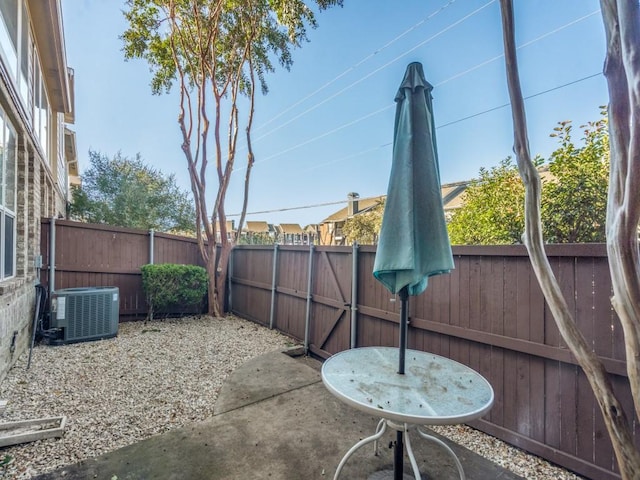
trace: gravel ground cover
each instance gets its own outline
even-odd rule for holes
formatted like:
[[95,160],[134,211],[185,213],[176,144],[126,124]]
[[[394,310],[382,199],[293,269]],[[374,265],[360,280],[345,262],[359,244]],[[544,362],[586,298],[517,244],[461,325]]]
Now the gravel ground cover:
[[[210,417],[222,384],[232,371],[250,358],[291,345],[291,339],[277,332],[238,318],[212,319],[206,316],[149,322],[129,322],[120,324],[118,338],[56,347],[38,346],[33,351],[31,368],[26,370],[27,354],[22,355],[0,386],[0,399],[9,400],[6,412],[0,421],[8,421],[66,415],[67,423],[64,436],[59,439],[48,439],[0,449],[0,478],[21,480],[99,455],[152,436]],[[524,477],[533,480],[575,480],[579,477],[470,428],[463,426],[434,428],[438,432]]]

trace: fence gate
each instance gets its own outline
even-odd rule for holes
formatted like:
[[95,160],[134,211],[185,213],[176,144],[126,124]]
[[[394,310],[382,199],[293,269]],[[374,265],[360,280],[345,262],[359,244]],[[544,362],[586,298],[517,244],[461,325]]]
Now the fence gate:
[[326,358],[332,354],[348,349],[351,332],[350,321],[351,304],[352,268],[352,259],[351,252],[330,247],[317,247],[314,259],[314,266],[312,274],[312,305],[309,338],[310,336],[309,348],[313,353]]

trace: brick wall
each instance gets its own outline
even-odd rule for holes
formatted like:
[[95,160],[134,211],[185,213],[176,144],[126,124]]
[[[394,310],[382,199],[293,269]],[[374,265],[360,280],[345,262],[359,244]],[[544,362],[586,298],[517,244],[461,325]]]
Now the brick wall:
[[14,363],[29,347],[31,336],[30,328],[33,318],[35,295],[35,276],[34,257],[39,253],[40,231],[40,184],[41,166],[39,158],[32,153],[24,136],[19,133],[20,139],[19,145],[17,174],[18,185],[16,227],[16,277],[0,284],[0,348],[0,383]]
[[35,299],[35,289],[32,284],[22,280],[16,280],[0,287],[0,298],[2,302],[0,306],[0,349],[0,383],[20,355],[29,348],[31,338],[30,329]]

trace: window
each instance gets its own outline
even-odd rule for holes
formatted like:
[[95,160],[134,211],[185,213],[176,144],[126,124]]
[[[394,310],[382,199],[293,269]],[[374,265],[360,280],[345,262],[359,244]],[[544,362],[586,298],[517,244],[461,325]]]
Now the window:
[[25,2],[13,0],[0,0],[0,56],[19,95],[26,110],[28,104],[29,84],[29,59],[30,55],[29,42],[29,19]]
[[50,111],[44,79],[39,63],[39,59],[37,53],[34,49],[33,60],[33,87],[32,85],[34,99],[33,122],[33,129],[39,141],[45,160],[51,163],[49,153],[49,117]]
[[64,192],[66,198],[68,198],[68,193],[69,187],[67,167],[65,156],[65,139],[64,114],[58,112],[56,116],[57,120],[56,128],[57,126],[57,176],[60,189]]
[[17,137],[14,129],[4,116],[4,112],[0,110],[0,280],[14,277],[15,272],[16,238],[15,227],[16,202],[17,162]]
[[18,2],[12,1],[0,1],[0,14],[2,18],[0,25],[0,47],[7,67],[12,78],[16,80],[17,74],[17,62],[18,26],[18,12],[19,6]]
[[20,39],[20,53],[19,51],[20,65],[19,77],[18,79],[20,96],[25,107],[28,105],[29,85],[29,57],[30,49],[29,20],[24,2],[22,1]]

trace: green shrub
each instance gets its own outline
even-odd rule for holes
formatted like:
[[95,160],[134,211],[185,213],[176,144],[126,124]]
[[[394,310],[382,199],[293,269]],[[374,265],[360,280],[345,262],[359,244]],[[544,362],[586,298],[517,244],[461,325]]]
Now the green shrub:
[[197,311],[201,313],[207,291],[208,281],[206,270],[202,267],[191,265],[163,264],[149,264],[141,267],[143,287],[149,307],[149,318],[153,318],[153,313],[184,313],[189,312],[193,313],[194,307],[200,307]]

